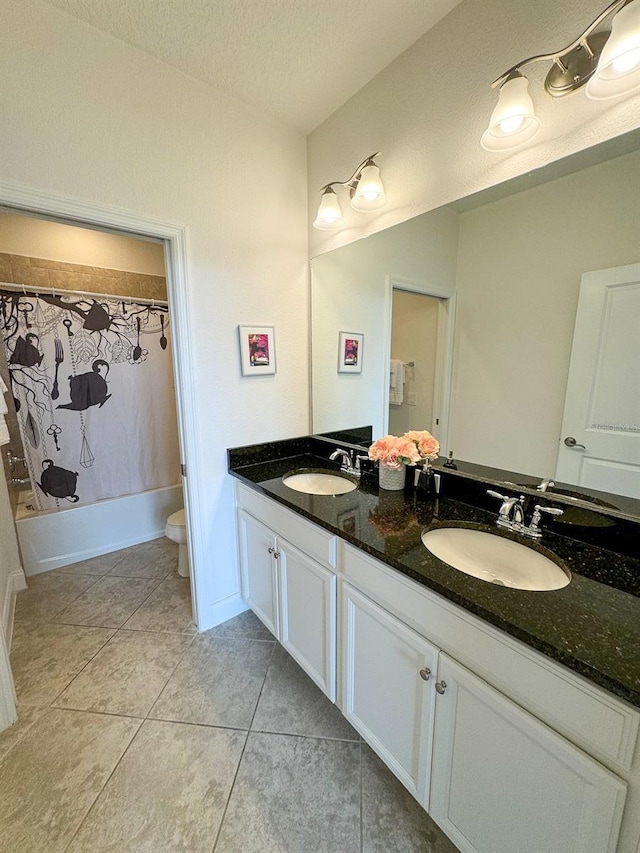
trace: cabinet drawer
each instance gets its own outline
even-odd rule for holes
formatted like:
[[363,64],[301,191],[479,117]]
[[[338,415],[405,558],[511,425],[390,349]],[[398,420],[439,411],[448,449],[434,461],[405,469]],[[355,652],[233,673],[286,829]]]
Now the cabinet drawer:
[[424,636],[531,713],[613,770],[628,770],[631,766],[640,716],[637,711],[552,661],[417,583],[352,547],[344,544],[343,576]]
[[266,498],[254,491],[237,484],[237,505],[271,528],[276,533],[282,536],[305,553],[323,565],[335,569],[337,564],[337,537],[273,501]]

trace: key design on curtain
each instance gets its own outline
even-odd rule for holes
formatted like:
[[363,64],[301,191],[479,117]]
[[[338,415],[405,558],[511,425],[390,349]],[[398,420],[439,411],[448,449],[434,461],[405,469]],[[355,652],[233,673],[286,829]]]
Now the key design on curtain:
[[[0,291],[0,322],[14,400],[32,482],[38,486],[33,492],[39,509],[112,496],[97,487],[89,488],[87,477],[99,476],[88,472],[101,467],[102,476],[112,480],[113,459],[112,434],[121,435],[134,399],[140,406],[144,401],[143,386],[132,394],[132,379],[123,372],[159,369],[171,381],[170,353],[166,353],[169,319],[167,307],[106,298],[98,300],[67,292],[63,296]],[[121,494],[129,493],[123,488],[111,485],[109,490]],[[134,421],[130,428],[132,438],[140,426]],[[153,338],[153,347],[142,345]],[[153,363],[149,368],[143,366],[148,359]],[[61,463],[53,464],[54,455]]]

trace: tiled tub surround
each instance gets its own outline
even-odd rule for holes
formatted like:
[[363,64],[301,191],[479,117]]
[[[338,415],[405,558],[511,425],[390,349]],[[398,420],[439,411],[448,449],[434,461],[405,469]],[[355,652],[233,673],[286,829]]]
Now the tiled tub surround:
[[[311,437],[229,450],[230,472],[242,482],[298,513],[457,604],[625,700],[640,708],[640,523],[606,517],[606,525],[571,529],[571,537],[554,532],[567,527],[544,518],[543,547],[562,559],[572,573],[571,583],[563,589],[546,592],[520,591],[489,584],[447,566],[427,551],[419,538],[425,528],[469,524],[524,543],[533,548],[540,547],[518,535],[503,533],[496,527],[497,501],[485,497],[486,484],[444,476],[439,500],[423,500],[406,493],[383,493],[381,498],[374,478],[365,475],[357,491],[329,498],[296,492],[282,484],[282,475],[300,468],[326,467],[335,470],[340,466],[327,459],[334,446]],[[550,495],[539,495],[533,499],[546,505],[555,505]],[[487,509],[463,501],[478,501],[484,498]],[[606,543],[606,548],[594,544],[599,538]],[[456,501],[447,496],[454,491]]]
[[167,300],[166,281],[164,276],[136,273],[100,267],[88,266],[0,252],[0,282],[4,282],[22,285],[34,291],[39,287],[53,288],[57,291],[84,291],[161,300]]
[[[573,575],[570,585],[559,591],[527,592],[489,584],[446,566],[423,547],[421,532],[443,526],[469,526],[522,542],[522,538],[496,528],[497,506],[485,496],[487,484],[444,472],[440,497],[427,501],[409,493],[379,492],[375,477],[365,474],[357,490],[341,496],[314,496],[291,491],[282,482],[283,475],[301,469],[337,469],[328,457],[336,445],[311,437],[229,451],[229,470],[237,479],[238,522],[243,595],[253,609],[446,833],[464,853],[525,849],[579,853],[637,853],[640,848],[640,751],[638,747],[640,688],[637,523],[598,513],[585,525],[547,523],[542,546],[523,541],[566,565]],[[534,501],[550,505],[554,498],[525,489],[528,519]]]

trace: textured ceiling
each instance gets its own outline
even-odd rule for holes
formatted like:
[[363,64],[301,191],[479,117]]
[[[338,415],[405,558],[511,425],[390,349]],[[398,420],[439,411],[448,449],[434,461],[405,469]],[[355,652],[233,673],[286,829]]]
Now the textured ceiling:
[[306,133],[311,131],[458,4],[461,0],[47,0],[50,4],[142,50],[225,93],[264,110]]

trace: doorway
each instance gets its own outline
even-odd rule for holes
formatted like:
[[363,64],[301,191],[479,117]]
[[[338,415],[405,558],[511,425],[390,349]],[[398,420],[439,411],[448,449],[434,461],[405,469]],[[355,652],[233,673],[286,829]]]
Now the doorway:
[[163,530],[167,515],[183,506],[171,351],[172,317],[167,307],[163,243],[107,233],[8,212],[0,212],[0,325],[3,340],[0,349],[0,373],[9,389],[6,397],[9,443],[4,445],[3,462],[21,547],[23,566],[28,577],[154,538]]
[[441,442],[441,452],[445,452],[447,442],[455,297],[451,295],[441,295],[434,289],[414,283],[391,279],[389,285],[388,355],[389,359],[389,379],[386,390],[384,419],[385,431],[394,435],[401,435],[410,430],[428,430]]
[[[189,416],[193,409],[193,396],[191,386],[191,355],[185,341],[189,313],[185,255],[185,234],[183,228],[147,219],[113,209],[90,205],[15,187],[4,186],[2,200],[7,206],[1,209],[16,216],[33,216],[39,219],[98,233],[137,238],[147,243],[152,242],[164,258],[169,307],[173,320],[174,341],[167,335],[167,353],[175,374],[175,387],[179,429],[178,464],[182,459],[182,474],[190,460],[194,459],[195,443],[193,419]],[[199,501],[194,497],[195,485],[182,478],[188,520],[188,538],[192,572],[189,610],[198,624],[206,624],[210,616],[203,607],[204,613],[198,613],[198,594],[195,573],[200,547],[191,507],[197,511]],[[14,720],[12,690],[2,691],[7,702],[0,709],[0,728]],[[11,677],[4,652],[0,661],[0,682],[11,684]],[[25,468],[15,471],[16,479],[27,479]],[[66,397],[59,401],[69,402],[70,386],[65,377]],[[37,292],[46,290],[36,281],[32,289]],[[13,581],[14,598],[19,585]],[[59,384],[61,397],[64,383],[60,379]],[[51,289],[59,296],[59,286]],[[155,298],[151,297],[146,304],[153,304]],[[178,470],[177,481],[182,480]]]

